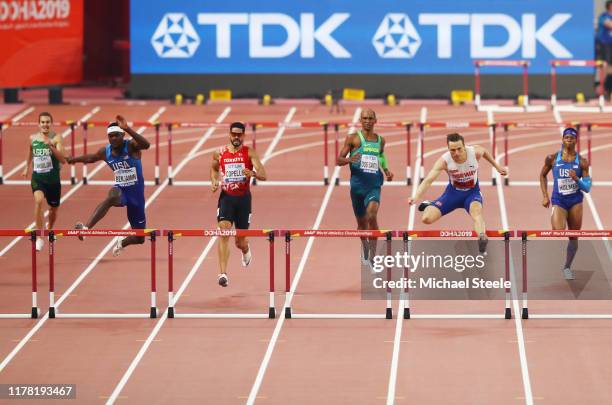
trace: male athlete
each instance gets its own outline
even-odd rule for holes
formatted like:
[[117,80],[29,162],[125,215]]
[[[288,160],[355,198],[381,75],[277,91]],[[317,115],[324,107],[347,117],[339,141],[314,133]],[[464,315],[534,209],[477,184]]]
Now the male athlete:
[[[60,171],[62,163],[67,163],[63,153],[62,137],[51,131],[53,119],[49,112],[40,112],[38,119],[39,131],[29,137],[28,153],[26,160],[26,165],[22,173],[23,177],[27,177],[32,166],[31,186],[35,202],[34,212],[36,229],[43,230],[43,215],[42,203],[45,198],[49,208],[48,229],[53,228],[57,218],[57,212],[60,204],[61,192]],[[37,251],[41,251],[44,245],[43,237],[38,237],[35,245]]]
[[[354,213],[359,230],[378,230],[377,215],[380,204],[381,192],[381,187],[383,183],[383,170],[388,181],[393,180],[393,173],[389,171],[386,158],[384,154],[385,139],[374,132],[374,127],[377,121],[375,112],[371,109],[364,109],[360,115],[361,129],[355,133],[348,135],[337,159],[337,165],[342,166],[349,164],[351,174],[350,181],[350,194]],[[366,261],[373,259],[376,251],[376,238],[370,238],[369,244],[366,238],[361,238],[362,242],[363,254],[362,263],[367,265]]]
[[[234,225],[236,229],[249,229],[251,214],[251,203],[250,182],[252,178],[262,181],[266,180],[266,172],[255,150],[244,145],[245,129],[245,124],[241,122],[234,122],[230,125],[229,138],[230,143],[214,153],[210,173],[212,190],[213,194],[221,185],[221,191],[218,202],[217,219],[219,229],[229,229]],[[218,276],[218,282],[221,287],[228,287],[229,279],[227,275],[227,266],[229,259],[229,236],[220,236],[218,249],[220,272]],[[249,265],[252,257],[249,244],[246,237],[235,237],[235,246],[242,251],[242,265],[245,267]]]
[[486,149],[478,145],[470,146],[465,146],[464,138],[458,133],[447,134],[447,145],[448,149],[435,163],[432,169],[420,185],[414,197],[409,199],[409,205],[419,200],[426,191],[437,178],[442,171],[446,171],[449,177],[449,182],[443,194],[438,199],[431,201],[425,200],[418,207],[419,211],[423,211],[422,222],[426,224],[432,224],[445,215],[458,208],[464,208],[474,220],[474,229],[479,237],[479,253],[486,254],[487,239],[486,228],[482,212],[483,199],[479,186],[478,177],[479,159],[484,158],[503,176],[507,175],[507,171],[497,163]]
[[[567,227],[571,230],[581,230],[583,211],[583,192],[590,193],[591,179],[589,175],[589,164],[587,160],[579,155],[575,149],[578,135],[576,129],[570,127],[563,130],[562,141],[562,150],[546,156],[540,175],[540,184],[543,197],[542,205],[547,208],[552,204],[551,224],[553,230],[563,230]],[[566,254],[566,260],[563,270],[565,280],[573,280],[575,277],[571,267],[578,248],[578,239],[570,236]],[[547,187],[547,174],[552,170],[554,179],[552,199],[549,199]]]
[[[89,229],[95,226],[107,213],[110,207],[126,207],[128,219],[132,229],[144,229],[146,225],[144,189],[144,180],[141,162],[141,151],[150,148],[149,141],[130,127],[123,116],[117,114],[116,121],[109,124],[107,128],[107,133],[109,144],[101,148],[95,153],[67,159],[70,164],[81,162],[86,164],[104,160],[114,173],[115,179],[115,185],[110,189],[106,198],[96,208],[85,225],[80,221],[75,225],[75,229]],[[124,238],[118,238],[113,250],[113,255],[118,256],[125,246],[136,244],[143,244],[146,238],[137,236],[131,236]],[[131,136],[130,140],[123,138],[126,132]]]

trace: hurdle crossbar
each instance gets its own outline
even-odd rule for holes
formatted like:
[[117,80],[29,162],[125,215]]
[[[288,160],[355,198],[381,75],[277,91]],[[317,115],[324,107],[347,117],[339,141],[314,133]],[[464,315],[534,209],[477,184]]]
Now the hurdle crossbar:
[[528,307],[528,242],[529,238],[548,238],[555,239],[575,237],[576,238],[601,238],[607,241],[609,237],[612,237],[612,230],[522,230],[517,232],[516,235],[521,237],[522,273],[522,319],[536,318],[545,319],[599,319],[612,318],[612,314],[530,314]]
[[[47,230],[42,232],[43,235],[48,237],[49,245],[49,318],[156,318],[158,313],[156,303],[156,237],[160,232],[154,229],[139,229],[121,230],[99,229],[60,229],[58,230]],[[55,297],[55,243],[58,237],[128,237],[132,236],[139,237],[149,237],[151,242],[150,259],[150,275],[151,279],[150,304],[150,309],[149,313],[132,314],[108,313],[60,313],[56,304]]]
[[551,79],[551,97],[550,102],[553,107],[557,105],[557,68],[562,67],[566,67],[570,68],[575,67],[584,67],[586,68],[591,67],[598,70],[599,78],[599,84],[597,88],[598,102],[599,108],[603,110],[605,103],[605,98],[604,85],[606,74],[606,62],[602,60],[551,60],[551,69],[550,73]]
[[37,268],[36,245],[37,236],[41,235],[40,231],[29,229],[23,230],[0,230],[0,236],[17,237],[29,238],[31,246],[31,300],[32,304],[30,313],[0,313],[0,319],[32,318],[38,318],[39,314],[39,311],[37,303]]
[[[270,229],[266,230],[218,229],[202,230],[175,229],[162,231],[162,235],[167,237],[168,243],[168,318],[192,318],[215,319],[257,319],[268,318],[272,319],[276,317],[274,292],[275,294],[275,276],[274,257],[275,237],[279,232]],[[269,297],[268,312],[264,314],[239,314],[217,313],[181,313],[176,310],[176,302],[174,290],[174,243],[177,238],[182,237],[231,237],[264,237],[268,239],[269,243]]]
[[481,67],[521,67],[523,71],[523,106],[526,110],[529,104],[528,88],[528,72],[529,62],[526,60],[478,60],[474,62],[475,68],[475,104],[477,108],[481,106]]

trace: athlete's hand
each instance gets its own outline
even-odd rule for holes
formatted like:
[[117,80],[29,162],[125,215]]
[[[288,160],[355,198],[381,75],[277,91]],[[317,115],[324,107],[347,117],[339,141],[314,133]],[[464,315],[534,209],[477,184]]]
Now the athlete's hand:
[[578,180],[579,182],[579,179],[574,170],[569,170],[569,175],[573,180],[577,182]]
[[249,178],[252,177],[256,177],[256,172],[247,168],[246,167],[243,171],[244,175]]
[[125,131],[129,126],[126,119],[121,115],[117,115],[116,118],[117,124],[118,122],[119,127]]
[[386,174],[386,180],[388,181],[392,181],[394,176],[394,174],[388,170],[387,170],[385,174]]
[[496,169],[499,174],[503,176],[507,176],[508,175],[508,171],[504,168],[500,167]]
[[214,193],[218,190],[219,186],[219,181],[217,180],[213,180],[211,183],[211,188],[213,193]]
[[550,207],[550,200],[548,196],[544,196],[546,197],[543,197],[542,202],[543,207],[548,208]]
[[351,156],[348,160],[352,163],[356,163],[360,162],[361,158],[361,153],[356,153],[355,155]]

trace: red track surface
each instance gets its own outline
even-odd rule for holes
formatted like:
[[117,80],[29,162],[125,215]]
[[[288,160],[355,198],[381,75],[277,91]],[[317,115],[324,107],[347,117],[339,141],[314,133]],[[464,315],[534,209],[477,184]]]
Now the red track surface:
[[[0,383],[76,383],[79,403],[103,403],[118,389],[115,403],[245,403],[251,392],[258,403],[282,404],[289,403],[385,403],[391,375],[397,403],[517,404],[529,403],[525,396],[544,403],[606,403],[610,396],[611,320],[414,319],[407,321],[375,319],[340,320],[282,319],[167,319],[81,320],[44,318],[37,320],[0,319]],[[56,300],[60,298],[92,263],[96,263],[59,306],[60,312],[148,312],[149,247],[130,247],[117,259],[108,253],[95,260],[110,240],[61,238],[56,247]],[[176,312],[264,313],[268,303],[268,246],[264,238],[250,239],[255,259],[247,270],[240,268],[238,251],[232,250],[230,262],[230,287],[224,290],[216,285],[217,259],[215,244],[184,289],[180,288],[210,240],[182,237],[175,242],[175,291],[181,291]],[[308,238],[297,238],[292,244],[292,266],[294,277],[304,261],[293,302],[294,313],[384,313],[384,301],[361,301],[357,241],[346,239],[316,239],[305,258]],[[320,211],[320,229],[353,229],[356,224],[350,208],[349,188],[316,186],[255,186],[252,228],[312,229]],[[154,228],[215,228],[216,196],[206,187],[162,186],[146,188],[148,226]],[[548,229],[549,211],[541,207],[538,187],[516,185],[500,188],[483,186],[487,229]],[[323,138],[321,129],[286,129],[266,165],[270,180],[322,180]],[[559,138],[557,129],[512,129],[510,133],[510,181],[536,181],[545,155],[558,149]],[[173,146],[175,180],[207,180],[211,153],[228,141],[223,131],[215,130],[190,160],[185,158],[207,129],[174,129]],[[2,272],[0,303],[3,312],[23,312],[29,308],[29,242],[22,240],[0,258]],[[57,228],[71,228],[77,220],[84,220],[107,192],[108,185],[64,186],[63,196],[76,189],[62,205]],[[425,228],[407,206],[410,187],[384,187],[379,222],[382,229]],[[32,205],[29,185],[0,185],[1,228],[25,228],[32,220]],[[412,313],[502,313],[503,303],[497,302],[413,301]],[[610,186],[595,186],[591,194],[594,205],[584,204],[584,230],[612,227]],[[291,109],[289,105],[263,107],[233,105],[224,121],[283,121]],[[214,122],[229,105],[166,107],[159,120]],[[529,303],[531,312],[611,313],[611,302],[534,302]],[[609,151],[612,137],[606,129],[593,130],[594,180],[611,181]],[[405,179],[405,130],[398,128],[379,131],[387,137],[387,154],[397,180]],[[16,127],[4,132],[5,174],[22,161],[29,129]],[[121,112],[130,120],[145,121],[158,111],[161,105],[125,106],[104,104],[92,119],[105,122]],[[429,106],[428,121],[485,121],[487,116],[468,107],[453,107]],[[293,121],[352,120],[355,107],[348,107],[345,116],[331,115],[325,107],[297,104]],[[82,117],[96,106],[37,106],[23,121],[33,121],[42,109],[51,111],[57,121]],[[420,106],[389,107],[375,106],[380,122],[420,120]],[[427,129],[425,144],[425,171],[445,149],[446,129]],[[166,241],[161,237],[158,243],[158,308],[167,306]],[[284,242],[278,237],[276,247],[277,314],[282,312],[284,277]],[[555,122],[552,112],[521,114],[495,114],[494,121]],[[469,229],[471,224],[467,215],[456,211],[435,225],[436,229]],[[47,308],[46,254],[39,254],[39,308]],[[116,229],[126,225],[124,209],[112,209],[98,227]],[[263,158],[278,129],[262,128],[257,130],[257,149]],[[488,145],[487,129],[460,129],[469,143]],[[90,152],[106,144],[103,127],[89,129]],[[605,114],[561,114],[563,121],[606,121]],[[154,149],[142,154],[146,179],[153,179]],[[162,179],[166,178],[166,131],[161,132]],[[88,169],[92,180],[110,180],[110,171],[104,167],[93,175],[94,165]],[[154,337],[143,356],[128,369],[148,337]],[[412,131],[412,162],[416,161],[417,130]],[[492,175],[485,163],[480,174],[484,184]],[[434,185],[425,197],[437,197],[443,188]],[[330,131],[330,162],[333,162],[333,131]],[[340,179],[348,181],[348,168],[341,169]],[[29,339],[23,340],[35,325],[41,326]],[[2,237],[0,250],[11,240]],[[63,169],[63,179],[69,179],[69,169]],[[153,140],[154,132],[149,129],[144,134]],[[12,355],[21,340],[26,344]],[[594,219],[595,206],[602,223]],[[9,178],[19,179],[20,170]],[[525,357],[518,351],[524,344]]]

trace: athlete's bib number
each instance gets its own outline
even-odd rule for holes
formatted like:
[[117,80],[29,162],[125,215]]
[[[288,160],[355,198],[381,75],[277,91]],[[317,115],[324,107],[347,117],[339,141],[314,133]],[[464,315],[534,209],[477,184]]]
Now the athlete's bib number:
[[35,156],[33,159],[33,168],[34,172],[39,173],[46,173],[50,172],[53,168],[53,166],[51,156],[46,155],[48,156]]
[[578,184],[571,178],[559,178],[557,181],[558,191],[560,194],[565,195],[573,194],[577,192],[578,188]]
[[131,186],[137,183],[138,180],[135,166],[127,169],[118,169],[114,171],[115,177],[115,184],[121,187]]
[[366,172],[374,173],[378,171],[379,170],[379,166],[378,157],[374,155],[370,155],[362,154],[361,157],[360,165],[360,169]]
[[224,181],[227,183],[231,183],[242,182],[246,181],[246,177],[244,173],[245,165],[244,163],[233,163],[229,164],[225,165]]

